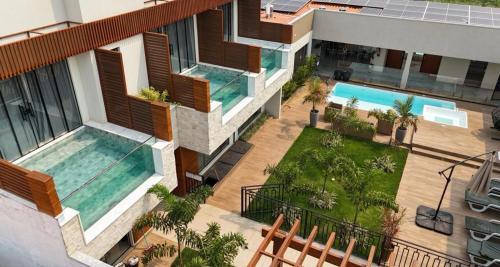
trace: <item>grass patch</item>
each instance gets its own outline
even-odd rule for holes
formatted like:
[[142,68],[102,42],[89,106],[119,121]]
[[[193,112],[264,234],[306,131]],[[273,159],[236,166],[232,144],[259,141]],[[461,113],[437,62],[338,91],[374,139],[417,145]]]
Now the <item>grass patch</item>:
[[[406,161],[408,152],[406,149],[391,147],[387,145],[348,137],[344,137],[344,152],[360,166],[364,161],[386,153],[390,155],[395,162],[396,166],[394,173],[384,173],[373,177],[373,182],[370,189],[385,192],[395,197],[397,193],[400,181]],[[301,159],[303,158],[303,151],[309,148],[316,148],[326,152],[326,148],[321,147],[320,141],[322,137],[327,131],[319,129],[306,127],[279,164],[283,164],[287,162],[299,161],[302,164],[303,174],[293,183],[298,184],[312,184],[321,188],[323,181],[320,170],[311,163],[303,163]],[[308,208],[322,214],[341,220],[353,221],[355,208],[340,184],[336,181],[327,181],[327,192],[334,192],[337,196],[337,205],[331,210],[324,210],[315,208],[308,204],[307,196],[290,196],[293,204],[298,206]],[[381,209],[372,207],[359,214],[358,223],[367,228],[376,231],[380,230],[381,213]],[[275,184],[279,182],[272,176],[267,180],[266,184]]]
[[[199,256],[199,252],[196,250],[192,249],[188,247],[185,247],[182,251],[182,256],[184,264],[185,265],[187,265],[192,262],[193,258],[197,257]],[[172,267],[179,267],[180,265],[180,261],[178,255],[173,262],[172,265]]]

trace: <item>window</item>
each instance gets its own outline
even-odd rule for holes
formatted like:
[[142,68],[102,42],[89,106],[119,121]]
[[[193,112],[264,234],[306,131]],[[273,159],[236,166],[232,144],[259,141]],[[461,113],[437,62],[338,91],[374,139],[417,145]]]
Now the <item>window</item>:
[[156,29],[154,31],[158,33],[162,33],[168,35],[169,39],[169,45],[172,69],[173,73],[178,73],[190,68],[196,64],[195,49],[194,26],[193,18],[190,17]]
[[75,129],[83,124],[82,123],[68,67],[65,60],[54,64],[45,66],[0,82],[0,126],[0,157],[9,160],[14,160],[32,151],[63,134]]
[[218,7],[223,11],[223,19],[224,39],[226,41],[233,41],[233,31],[232,18],[233,20],[232,11],[232,2],[231,2],[224,5]]

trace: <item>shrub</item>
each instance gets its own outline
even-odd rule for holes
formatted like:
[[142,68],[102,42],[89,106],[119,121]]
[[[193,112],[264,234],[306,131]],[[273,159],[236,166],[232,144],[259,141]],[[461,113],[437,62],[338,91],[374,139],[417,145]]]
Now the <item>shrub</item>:
[[381,170],[387,173],[394,173],[396,166],[396,164],[392,158],[389,154],[383,154],[382,156],[376,157],[371,161],[371,162],[373,168]]
[[368,117],[375,117],[377,120],[382,121],[386,121],[392,123],[390,124],[394,124],[395,121],[398,117],[397,113],[392,109],[389,109],[385,112],[380,109],[374,109],[370,111],[369,110]]
[[343,147],[343,139],[341,135],[337,132],[332,130],[332,131],[329,132],[322,137],[321,143],[323,146],[323,147],[331,149],[335,149]]
[[310,75],[310,71],[306,65],[301,65],[303,66],[299,66],[292,76],[293,81],[300,87],[303,86],[308,79]]
[[240,137],[241,140],[247,141],[256,133],[269,117],[269,115],[265,113],[262,113],[257,119]]
[[289,81],[283,85],[282,90],[282,99],[285,100],[289,99],[298,88],[299,86],[292,80]]
[[309,204],[317,208],[331,210],[336,204],[336,196],[334,193],[330,193],[326,191],[325,192],[317,191],[309,198]]
[[140,89],[139,94],[139,96],[145,99],[152,101],[158,101],[167,102],[168,94],[167,90],[159,91],[154,88],[154,87],[148,87]]

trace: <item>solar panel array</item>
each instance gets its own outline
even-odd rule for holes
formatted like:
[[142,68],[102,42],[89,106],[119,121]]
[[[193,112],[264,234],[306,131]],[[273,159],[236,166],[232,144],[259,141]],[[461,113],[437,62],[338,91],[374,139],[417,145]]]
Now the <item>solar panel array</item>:
[[495,27],[500,27],[500,8],[495,8],[435,2],[404,0],[315,0],[313,2],[361,7],[360,13],[372,15],[430,21],[446,22],[453,23],[477,25]]
[[271,3],[273,6],[273,10],[283,12],[294,13],[298,11],[306,4],[311,0],[261,0],[261,9],[265,9],[266,4]]

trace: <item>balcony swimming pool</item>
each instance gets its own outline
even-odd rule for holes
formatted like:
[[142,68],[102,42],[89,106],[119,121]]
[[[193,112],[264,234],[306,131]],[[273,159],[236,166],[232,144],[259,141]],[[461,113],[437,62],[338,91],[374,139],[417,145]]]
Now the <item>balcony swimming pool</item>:
[[224,114],[231,109],[248,95],[248,83],[247,76],[240,72],[204,65],[198,65],[193,68],[181,74],[188,76],[202,78],[208,80],[210,84],[210,95],[211,99],[222,103],[222,109]]
[[277,71],[281,69],[282,65],[282,53],[280,50],[272,49],[268,49],[262,48],[261,51],[261,66],[266,69],[266,77],[265,75],[266,80],[273,76]]
[[[378,108],[385,111],[392,108],[395,100],[404,100],[410,95],[398,92],[378,89],[366,86],[362,86],[344,83],[336,83],[327,101],[339,103],[345,106],[350,99],[354,97],[359,100],[358,108],[367,111]],[[411,112],[419,116],[423,116],[425,120],[427,120],[442,124],[460,127],[467,128],[467,116],[466,112],[458,111],[454,102],[431,98],[420,96],[414,96],[414,103]]]
[[21,162],[18,164],[28,169],[40,171],[53,177],[57,192],[63,206],[72,208],[80,212],[80,216],[84,231],[104,215],[119,202],[147,179],[154,174],[154,168],[151,145],[147,142],[144,144],[94,128],[86,126],[69,136]]

